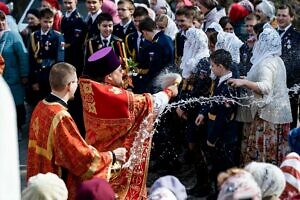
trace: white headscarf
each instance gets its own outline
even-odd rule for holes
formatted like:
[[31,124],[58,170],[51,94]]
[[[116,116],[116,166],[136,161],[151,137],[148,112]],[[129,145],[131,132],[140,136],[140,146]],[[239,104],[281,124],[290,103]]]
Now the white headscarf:
[[243,44],[243,43],[234,33],[230,33],[224,32],[220,24],[214,22],[207,28],[211,28],[218,32],[217,41],[215,46],[216,50],[221,49],[223,49],[230,52],[233,61],[237,63],[241,62],[240,61],[240,48]]
[[272,2],[271,2],[267,0],[263,0],[261,3],[256,6],[256,8],[262,11],[262,13],[263,13],[268,17],[271,19],[273,19],[275,16],[275,8]]
[[285,178],[283,172],[278,167],[274,165],[269,163],[259,162],[251,162],[251,163],[247,165],[244,169],[252,174],[252,175],[259,186],[261,190],[263,199],[265,197],[269,197],[274,196],[278,198],[280,196],[284,189],[286,184]]
[[157,1],[156,5],[150,5],[151,9],[153,9],[155,12],[156,14],[161,8],[165,8],[167,12],[166,14],[172,19],[175,19],[175,16],[173,12],[172,11],[170,6],[166,0],[157,0]]
[[22,200],[41,200],[39,199],[48,200],[67,200],[68,196],[68,191],[65,184],[63,180],[59,178],[56,174],[51,173],[47,172],[49,173],[43,174],[40,173],[36,175],[29,178],[28,185],[22,192]]
[[250,198],[254,200],[260,200],[261,198],[261,191],[258,185],[252,176],[249,172],[243,170],[238,173],[231,176],[221,185],[221,188],[218,196],[218,200],[234,200]]
[[164,33],[170,37],[171,37],[172,40],[174,40],[177,32],[178,32],[178,29],[174,21],[167,15],[165,15],[167,18],[167,25],[164,31]]
[[182,73],[183,78],[189,78],[192,73],[195,72],[197,64],[199,63],[200,59],[207,57],[209,57],[208,40],[208,39],[205,33],[201,30],[194,27],[187,29],[186,35],[186,39],[187,38],[184,44],[183,56],[182,57],[180,68],[183,70]]
[[278,33],[274,28],[272,28],[270,24],[266,23],[263,28],[263,32],[259,35],[258,41],[254,44],[253,50],[253,54],[250,60],[250,62],[254,65],[251,69],[254,67],[263,60],[269,57],[276,56],[280,56],[281,54],[281,38]]

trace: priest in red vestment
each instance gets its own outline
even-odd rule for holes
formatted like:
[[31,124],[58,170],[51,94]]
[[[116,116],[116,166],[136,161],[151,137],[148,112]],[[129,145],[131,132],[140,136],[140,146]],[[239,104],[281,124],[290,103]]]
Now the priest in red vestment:
[[108,177],[110,173],[110,167],[116,160],[121,161],[125,161],[126,149],[122,147],[100,152],[93,147],[87,144],[81,136],[77,127],[74,121],[67,110],[67,101],[73,98],[78,85],[76,70],[72,65],[65,63],[58,63],[52,67],[49,78],[52,91],[48,97],[38,103],[32,114],[30,125],[27,168],[27,179],[39,173],[44,173],[51,172],[56,174],[66,182],[69,194],[69,199],[75,199],[76,189],[83,180],[90,179],[94,177]]
[[[133,149],[133,143],[139,142],[134,139],[142,133],[141,127],[150,133],[153,126],[154,117],[165,108],[170,98],[177,95],[178,89],[176,83],[153,95],[147,93],[143,94],[135,94],[122,88],[124,75],[118,58],[111,47],[107,47],[96,52],[89,57],[88,62],[84,71],[85,76],[81,77],[79,82],[83,105],[84,122],[86,130],[86,139],[87,143],[93,146],[99,151],[108,151],[120,147],[125,147],[127,151],[127,159],[134,154]],[[140,162],[136,163],[133,168],[123,168],[103,178],[108,179],[119,199],[146,199],[147,195],[146,186],[147,174],[151,145],[151,137],[146,139],[139,141],[140,155]]]

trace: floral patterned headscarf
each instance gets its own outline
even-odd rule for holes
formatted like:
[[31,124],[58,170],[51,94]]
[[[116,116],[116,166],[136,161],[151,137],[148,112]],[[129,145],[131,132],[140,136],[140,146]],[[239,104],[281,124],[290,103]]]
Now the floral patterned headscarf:
[[261,198],[261,191],[258,185],[250,173],[244,170],[237,170],[239,171],[230,176],[225,180],[221,186],[221,189],[218,196],[218,200],[232,200],[245,199],[260,200]]

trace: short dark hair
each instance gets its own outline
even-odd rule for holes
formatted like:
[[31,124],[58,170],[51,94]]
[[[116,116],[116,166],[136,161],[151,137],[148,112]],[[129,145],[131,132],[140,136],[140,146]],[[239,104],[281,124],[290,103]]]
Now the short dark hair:
[[140,6],[139,6],[137,7],[136,7],[134,12],[133,15],[134,19],[136,17],[146,16],[144,17],[149,16],[148,10],[144,7]]
[[76,68],[72,65],[68,63],[64,62],[60,62],[55,64],[54,64],[50,71],[49,80],[49,84],[50,82],[51,89],[58,91],[62,91],[69,83],[70,82],[70,78],[69,77],[75,73],[76,75]]
[[2,20],[2,21],[6,19],[6,14],[2,11],[0,9],[0,20]]
[[117,4],[118,5],[124,4],[127,3],[130,5],[130,8],[128,9],[133,10],[135,9],[134,2],[130,0],[119,0]]
[[223,49],[219,49],[211,53],[210,57],[211,61],[218,65],[223,65],[225,69],[229,70],[231,68],[232,62],[232,57],[230,53],[230,52],[227,51]]
[[193,19],[194,18],[196,13],[194,7],[192,6],[185,6],[181,8],[179,8],[176,12],[176,16],[182,16],[182,15],[186,17],[187,18],[191,19],[191,18]]
[[232,25],[230,20],[228,16],[224,16],[220,18],[222,19],[219,20],[219,23],[223,29],[225,28],[228,23]]
[[264,28],[263,28],[265,24],[265,22],[260,22],[262,23],[256,23],[258,24],[254,25],[253,29],[256,34],[257,34],[257,39],[261,33],[262,33]]
[[282,4],[278,7],[277,11],[278,10],[288,9],[288,10],[290,17],[293,17],[294,16],[294,12],[291,6],[287,4]]
[[209,34],[208,38],[210,43],[214,44],[215,46],[217,42],[217,37],[219,33],[213,29],[214,30],[209,29],[211,30],[211,34]]
[[107,13],[100,13],[97,18],[97,24],[101,24],[103,21],[109,21],[113,22],[113,19],[111,15]]
[[154,21],[149,17],[147,17],[141,21],[139,25],[139,30],[142,31],[149,31],[151,32],[155,30],[156,29],[156,25],[155,21]]
[[49,8],[43,8],[40,12],[40,19],[44,18],[51,19],[49,18],[54,18],[54,12]]

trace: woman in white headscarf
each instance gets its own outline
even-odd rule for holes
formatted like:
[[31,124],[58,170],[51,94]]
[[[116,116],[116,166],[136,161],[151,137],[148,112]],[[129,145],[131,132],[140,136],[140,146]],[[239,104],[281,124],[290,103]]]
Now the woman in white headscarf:
[[[252,160],[256,161],[269,162],[277,165],[281,163],[288,150],[288,133],[290,125],[289,124],[292,120],[288,91],[286,84],[286,72],[284,63],[280,57],[281,53],[281,39],[277,31],[268,24],[262,25],[258,24],[253,28],[256,32],[258,39],[253,48],[253,55],[250,61],[253,65],[248,73],[246,79],[233,79],[229,80],[229,84],[234,87],[243,87],[253,94],[248,112],[242,114],[249,114],[248,117],[250,122],[244,125],[242,145],[242,154],[243,162],[247,163]],[[261,27],[261,29],[257,31],[257,27]]]
[[231,53],[232,61],[233,61],[231,70],[233,74],[233,77],[239,77],[239,72],[238,65],[240,62],[240,49],[243,44],[243,42],[233,33],[224,32],[223,29],[220,24],[214,22],[208,27],[207,31],[210,32],[212,31],[214,33],[206,33],[208,34],[210,50],[213,51],[220,49],[223,49]]
[[259,24],[260,23],[267,23],[267,22],[271,24],[273,26],[271,27],[277,28],[277,22],[275,16],[275,8],[273,2],[272,2],[268,0],[264,0],[260,2],[262,3],[257,4],[255,8],[255,15],[257,16]]
[[177,33],[178,33],[178,29],[175,23],[168,15],[162,14],[158,16],[157,16],[156,20],[157,28],[160,30],[164,31],[164,33],[168,36],[173,40],[174,40]]
[[170,18],[174,20],[175,18],[175,16],[170,6],[166,0],[150,0],[150,7],[156,14],[157,15],[165,14],[169,16]]

